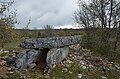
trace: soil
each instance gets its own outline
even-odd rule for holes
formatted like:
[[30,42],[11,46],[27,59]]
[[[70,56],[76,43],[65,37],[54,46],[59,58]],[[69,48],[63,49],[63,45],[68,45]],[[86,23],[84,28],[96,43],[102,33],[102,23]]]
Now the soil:
[[0,60],[0,75],[3,76],[7,74],[8,72],[7,67],[5,65],[5,61],[1,59]]

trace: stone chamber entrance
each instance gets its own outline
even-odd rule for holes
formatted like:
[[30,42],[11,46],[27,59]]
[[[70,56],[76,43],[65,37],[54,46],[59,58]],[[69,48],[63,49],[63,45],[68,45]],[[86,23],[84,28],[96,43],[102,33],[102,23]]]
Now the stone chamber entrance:
[[43,52],[38,56],[36,63],[35,61],[36,66],[36,70],[44,71],[44,70],[47,65],[46,58],[47,58],[47,54],[50,49],[46,48],[40,50]]

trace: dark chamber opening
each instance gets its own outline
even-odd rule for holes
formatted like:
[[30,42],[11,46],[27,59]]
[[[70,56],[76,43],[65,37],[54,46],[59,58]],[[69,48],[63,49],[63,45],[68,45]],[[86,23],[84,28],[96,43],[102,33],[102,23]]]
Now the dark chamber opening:
[[41,50],[42,52],[38,57],[37,61],[36,62],[36,70],[44,71],[45,68],[47,64],[46,60],[47,56],[47,54],[50,49],[46,48],[45,48]]

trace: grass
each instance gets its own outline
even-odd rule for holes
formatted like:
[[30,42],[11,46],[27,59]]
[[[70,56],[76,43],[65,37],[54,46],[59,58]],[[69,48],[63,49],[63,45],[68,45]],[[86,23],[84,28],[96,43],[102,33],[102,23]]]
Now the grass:
[[[77,62],[74,62],[70,68],[67,68],[67,72],[65,71],[62,72],[62,67],[60,65],[56,67],[52,70],[50,74],[51,78],[55,77],[57,79],[77,79],[77,74],[81,72],[80,69],[80,68]],[[73,73],[68,73],[71,72]]]
[[0,52],[0,57],[4,57],[10,55],[10,53],[6,52],[2,52],[1,54]]
[[[18,40],[17,40],[13,42],[6,43],[4,44],[4,48],[2,49],[6,50],[19,50],[23,49],[19,46],[20,44],[24,39],[20,39]],[[0,46],[0,48],[1,50],[2,48]]]

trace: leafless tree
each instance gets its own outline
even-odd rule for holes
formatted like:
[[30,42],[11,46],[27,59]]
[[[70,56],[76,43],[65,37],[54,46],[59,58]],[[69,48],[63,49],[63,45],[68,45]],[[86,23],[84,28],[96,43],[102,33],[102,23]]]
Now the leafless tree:
[[51,25],[46,25],[43,27],[44,31],[44,36],[46,37],[50,37],[55,35],[54,31],[54,27]]
[[114,38],[115,40],[114,44],[115,43],[114,49],[116,50],[117,46],[119,45],[119,41],[118,41],[120,38],[119,39],[120,31],[119,33],[120,29],[119,31],[120,24],[119,26],[120,20],[120,1],[118,0],[89,0],[89,2],[86,2],[82,0],[79,0],[78,3],[79,8],[75,13],[75,20],[78,24],[82,25],[85,29],[88,29],[90,30],[90,32],[87,30],[88,35],[89,37],[91,32],[93,32],[92,28],[95,28],[97,31],[98,29],[102,31],[101,32],[100,43],[105,44],[109,44],[109,40],[110,41],[113,30],[117,30],[115,32]]
[[14,0],[1,0],[0,3],[0,25],[3,26],[13,26],[17,23],[18,23],[16,16],[17,14],[17,10],[11,11],[10,12],[9,8],[14,2]]
[[11,0],[0,0],[0,44],[2,48],[4,48],[4,44],[12,41],[16,38],[17,35],[14,28],[13,28],[16,23],[18,23],[16,18],[17,12],[16,11],[18,10],[12,11],[10,11],[9,8],[14,2],[14,0],[13,1]]

